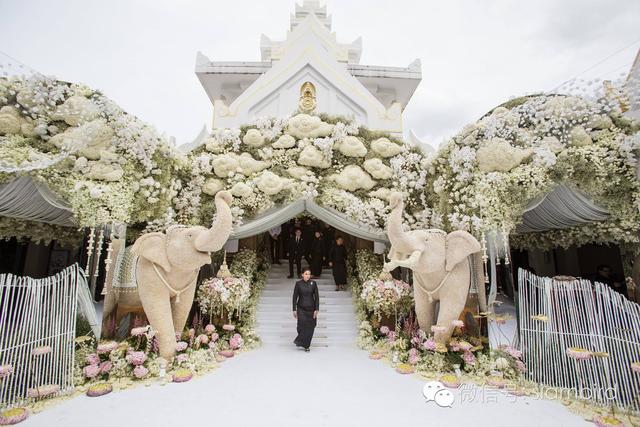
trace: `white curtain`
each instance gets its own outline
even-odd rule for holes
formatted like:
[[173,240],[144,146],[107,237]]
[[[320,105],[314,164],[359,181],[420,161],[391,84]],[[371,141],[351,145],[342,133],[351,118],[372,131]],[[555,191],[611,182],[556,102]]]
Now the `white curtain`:
[[579,190],[560,184],[544,196],[531,202],[525,210],[522,223],[516,227],[516,232],[520,233],[529,232],[540,232],[555,229],[564,229],[581,225],[587,223],[606,220],[609,216],[609,211],[597,205],[587,196]]
[[28,220],[35,221],[64,226],[74,226],[73,213],[69,207],[44,184],[36,181],[32,178],[27,176],[21,176],[5,184],[0,185],[0,216],[5,216]]
[[230,239],[239,239],[244,238],[265,232],[274,227],[283,223],[288,220],[305,211],[322,221],[348,234],[364,239],[385,244],[389,242],[385,233],[371,228],[359,225],[342,214],[334,210],[320,206],[311,200],[299,200],[291,204],[274,208],[236,228],[231,234]]

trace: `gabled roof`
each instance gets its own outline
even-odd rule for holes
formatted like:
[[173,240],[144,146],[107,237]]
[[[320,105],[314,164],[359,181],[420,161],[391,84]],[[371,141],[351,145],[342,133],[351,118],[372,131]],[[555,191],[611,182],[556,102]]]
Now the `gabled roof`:
[[318,1],[305,0],[302,5],[296,5],[296,11],[291,17],[290,29],[284,41],[275,41],[264,35],[261,36],[260,47],[262,60],[253,62],[226,62],[212,61],[199,51],[196,60],[196,73],[212,103],[219,99],[229,106],[236,101],[245,90],[255,84],[259,77],[266,74],[286,58],[290,60],[295,56],[290,53],[295,50],[299,55],[301,48],[312,48],[308,43],[314,39],[316,47],[326,51],[334,62],[343,64],[347,73],[356,78],[386,109],[397,101],[403,110],[410,100],[422,77],[420,60],[415,60],[407,67],[394,67],[363,65],[359,64],[362,51],[362,39],[358,38],[350,44],[338,43],[335,33],[331,32],[331,17],[327,14],[325,6],[320,6]]

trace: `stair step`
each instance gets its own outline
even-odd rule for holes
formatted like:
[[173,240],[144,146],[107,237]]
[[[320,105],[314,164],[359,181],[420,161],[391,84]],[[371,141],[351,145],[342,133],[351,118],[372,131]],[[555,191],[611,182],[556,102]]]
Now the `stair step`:
[[[257,322],[259,323],[262,321],[270,320],[272,321],[277,320],[284,321],[291,320],[295,322],[291,311],[286,312],[278,311],[272,311],[270,312],[259,312],[256,317]],[[327,314],[321,312],[319,321],[330,320],[346,320],[351,321],[355,323],[355,313],[347,313],[349,312],[341,313],[331,313],[329,318]]]

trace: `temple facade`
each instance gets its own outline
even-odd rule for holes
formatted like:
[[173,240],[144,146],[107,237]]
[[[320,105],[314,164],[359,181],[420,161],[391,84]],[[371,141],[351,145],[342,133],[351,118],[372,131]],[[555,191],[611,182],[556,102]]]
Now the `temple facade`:
[[326,6],[320,6],[319,1],[305,0],[302,5],[296,4],[295,10],[290,19],[290,27],[284,40],[276,41],[262,35],[260,44],[261,60],[250,62],[234,62],[212,61],[201,52],[197,53],[195,72],[213,105],[212,128],[230,128],[249,123],[259,117],[280,117],[292,114],[295,110],[353,117],[357,123],[374,130],[386,131],[397,136],[403,136],[403,112],[421,80],[421,64],[418,58],[406,67],[395,67],[360,64],[362,49],[361,37],[350,43],[338,43],[335,33],[331,31],[331,16],[327,14]]

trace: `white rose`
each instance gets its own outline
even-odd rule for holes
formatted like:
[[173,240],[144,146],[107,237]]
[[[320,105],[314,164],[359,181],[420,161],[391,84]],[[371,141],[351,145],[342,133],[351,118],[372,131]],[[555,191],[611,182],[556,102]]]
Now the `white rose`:
[[205,182],[202,188],[202,192],[208,195],[214,196],[217,192],[221,191],[224,187],[224,186],[221,180],[214,178],[208,178]]
[[301,179],[305,177],[312,176],[313,174],[311,171],[304,167],[299,166],[295,166],[287,169],[287,173],[291,176],[297,179]]
[[331,134],[333,126],[324,122],[318,117],[305,114],[299,114],[289,119],[287,131],[291,135],[299,139],[306,138],[311,138],[324,137]]
[[554,153],[558,153],[564,149],[564,147],[562,143],[556,137],[552,136],[546,136],[548,137],[545,137],[540,141],[540,145],[547,148],[552,152]]
[[584,146],[592,144],[592,140],[590,136],[582,126],[575,126],[571,131],[569,137],[569,143],[574,146]]
[[491,172],[496,171],[505,172],[509,171],[520,164],[524,160],[532,154],[532,150],[529,149],[525,150],[513,147],[507,141],[502,138],[493,138],[477,150],[476,156],[480,170],[484,172]]
[[91,188],[89,193],[91,198],[97,199],[101,197],[102,195],[102,190],[98,187],[94,187],[92,188]]
[[244,143],[252,147],[260,147],[265,144],[265,139],[259,130],[255,129],[248,129],[242,140]]
[[36,93],[34,89],[30,87],[26,87],[17,93],[16,98],[17,103],[25,108],[30,109],[37,105],[36,98]]
[[88,167],[89,163],[88,164],[88,159],[84,157],[80,157],[75,160],[74,166],[74,170],[78,171],[79,172],[84,172],[87,167]]
[[5,106],[0,109],[0,134],[15,134],[20,133],[23,122],[21,115],[18,110],[13,107],[9,106]]
[[88,173],[86,174],[87,178],[97,180],[110,181],[108,182],[119,181],[123,177],[124,173],[123,169],[118,165],[107,164],[100,162],[91,162]]
[[240,170],[240,172],[247,176],[261,171],[269,166],[269,163],[262,161],[257,160],[252,157],[249,153],[244,153],[237,157],[238,162]]
[[327,168],[331,166],[331,164],[324,156],[315,146],[311,145],[307,145],[301,152],[298,160],[298,164],[302,165],[315,167],[322,168]]
[[223,144],[221,141],[214,137],[210,137],[205,140],[205,149],[210,152],[215,153],[217,154],[222,152],[224,147],[223,148]]
[[273,148],[280,149],[292,148],[296,145],[296,141],[295,138],[290,135],[286,134],[281,136],[280,136],[278,140],[274,143],[272,145]]
[[561,118],[569,120],[583,120],[589,113],[589,102],[579,97],[569,96],[551,96],[545,103],[542,108],[542,112],[545,117],[552,118]]
[[83,96],[74,95],[68,98],[63,104],[58,107],[51,117],[54,120],[62,120],[71,126],[77,126],[81,123],[91,121],[97,119],[100,115],[100,109],[95,103]]
[[387,138],[382,137],[376,140],[371,143],[371,149],[376,153],[383,157],[391,157],[396,155],[402,152],[402,147],[398,144],[392,142]]
[[239,166],[239,163],[233,155],[218,155],[213,159],[212,164],[214,172],[217,176],[222,178],[226,178],[233,175],[236,171]]
[[520,119],[520,115],[518,113],[508,109],[504,107],[498,107],[494,109],[491,115],[492,116],[499,118],[509,127],[517,127],[519,123]]
[[372,180],[370,176],[358,166],[354,165],[350,165],[346,167],[338,174],[334,178],[339,187],[345,190],[354,191],[361,189],[369,190],[375,186],[376,182]]
[[590,118],[586,126],[591,129],[608,129],[614,124],[609,116],[602,114],[597,114],[590,117]]
[[390,196],[392,192],[390,189],[386,188],[380,188],[367,194],[371,197],[374,197],[382,200],[386,200],[388,201]]
[[237,182],[237,183],[233,185],[231,189],[231,193],[233,196],[240,197],[244,197],[248,196],[252,194],[253,190],[250,186],[243,182]]
[[78,156],[83,156],[91,160],[99,160],[101,151],[108,150],[115,135],[113,129],[107,125],[103,119],[98,119],[75,128],[69,128],[63,133],[57,134],[49,140],[57,147],[72,150],[77,150]]
[[257,183],[257,187],[264,193],[268,195],[274,195],[279,193],[283,188],[284,183],[282,179],[277,175],[269,171],[266,171],[261,174],[259,179]]
[[341,140],[338,145],[338,150],[346,156],[351,157],[363,157],[367,154],[367,150],[365,146],[360,139],[354,136],[347,136]]
[[376,179],[390,179],[393,175],[393,171],[390,167],[385,165],[381,159],[377,158],[372,158],[364,161],[364,169]]

